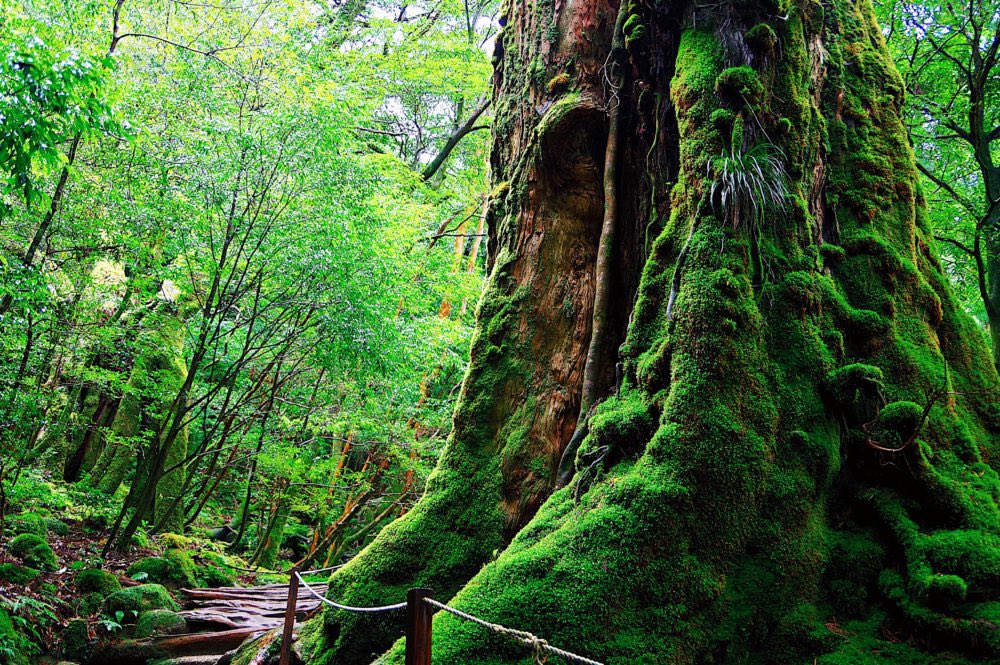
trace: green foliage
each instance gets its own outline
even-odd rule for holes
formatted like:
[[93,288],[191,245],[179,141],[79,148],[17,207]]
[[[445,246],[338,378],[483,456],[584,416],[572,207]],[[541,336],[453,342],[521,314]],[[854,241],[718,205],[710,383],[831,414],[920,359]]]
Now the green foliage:
[[26,665],[30,662],[28,657],[37,653],[37,649],[22,635],[15,630],[10,614],[5,609],[0,609],[0,662],[4,665]]
[[0,32],[5,44],[0,59],[0,77],[9,93],[0,97],[0,166],[5,176],[3,194],[17,194],[29,205],[45,197],[36,183],[39,174],[51,173],[63,167],[67,160],[60,147],[77,136],[104,131],[120,131],[108,94],[108,77],[113,67],[112,57],[81,53],[77,46],[62,42],[64,37],[44,24],[33,22],[21,8],[9,16]]
[[[81,0],[57,4],[21,2],[0,28],[5,211],[0,231],[0,405],[0,478],[13,514],[50,510],[100,531],[127,514],[120,547],[146,542],[145,532],[240,524],[242,537],[233,550],[252,553],[267,537],[266,508],[282,496],[293,507],[324,504],[317,512],[292,511],[283,528],[307,535],[327,529],[358,491],[372,496],[354,511],[348,540],[314,556],[354,554],[378,531],[379,496],[398,496],[401,511],[413,503],[443,446],[454,398],[451,389],[462,376],[486,250],[477,223],[482,214],[487,133],[475,130],[458,143],[435,177],[425,180],[420,173],[486,96],[490,65],[479,43],[489,34],[493,4],[442,7],[428,12],[402,6],[371,17],[364,8],[280,3],[257,9],[230,3],[178,14],[169,3],[121,6],[115,43],[110,43],[110,7]],[[220,564],[204,571],[202,582],[229,584],[232,573]],[[278,532],[264,558],[276,562],[289,555]],[[152,488],[140,514],[133,512],[131,487]]]
[[53,551],[44,538],[32,533],[24,533],[12,539],[7,548],[13,556],[19,559],[27,566],[53,573],[58,567],[58,561]]
[[766,142],[758,142],[745,150],[739,145],[717,157],[711,165],[712,180],[710,194],[719,215],[728,221],[734,229],[739,228],[757,229],[763,222],[767,211],[780,210],[785,204],[788,194],[787,178],[784,167],[784,153],[776,146]]

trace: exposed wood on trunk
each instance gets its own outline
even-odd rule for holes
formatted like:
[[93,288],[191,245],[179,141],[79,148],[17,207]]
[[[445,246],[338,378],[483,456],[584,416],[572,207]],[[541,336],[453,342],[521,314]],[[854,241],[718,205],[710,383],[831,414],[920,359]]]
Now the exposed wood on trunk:
[[612,43],[612,51],[608,61],[608,78],[611,82],[611,98],[608,103],[608,132],[605,150],[603,180],[604,202],[604,214],[594,270],[595,293],[593,306],[591,331],[582,383],[579,414],[574,432],[561,456],[558,473],[557,487],[564,486],[573,476],[576,452],[585,435],[587,415],[599,396],[600,385],[609,334],[609,308],[611,288],[611,275],[614,259],[618,201],[617,190],[617,170],[621,100],[617,97],[622,86],[622,57],[624,49],[623,25],[627,11],[627,2],[622,2],[618,10]]

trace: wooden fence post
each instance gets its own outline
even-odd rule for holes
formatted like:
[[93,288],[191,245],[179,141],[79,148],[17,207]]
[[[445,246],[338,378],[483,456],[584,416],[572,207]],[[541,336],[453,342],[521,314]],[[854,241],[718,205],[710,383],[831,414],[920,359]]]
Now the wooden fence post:
[[293,567],[290,572],[289,586],[287,603],[283,628],[280,655],[280,665],[291,665],[291,653],[296,611],[297,599],[299,582],[298,577],[298,567]]
[[432,639],[432,620],[433,612],[431,606],[423,600],[433,597],[433,590],[424,588],[413,588],[408,591],[407,599],[405,665],[431,665]]

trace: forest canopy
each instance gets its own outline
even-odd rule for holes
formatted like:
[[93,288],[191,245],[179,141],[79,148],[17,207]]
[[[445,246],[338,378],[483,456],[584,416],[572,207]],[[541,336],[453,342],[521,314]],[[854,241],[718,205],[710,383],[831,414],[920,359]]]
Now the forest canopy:
[[[546,2],[339,0],[0,0],[0,663],[278,662],[285,595],[296,570],[331,601],[361,607],[397,604],[414,588],[432,588],[437,600],[605,663],[968,663],[1000,660],[1000,163],[1000,2],[849,0]],[[330,607],[305,594],[292,657],[316,665],[404,662],[404,621]],[[538,638],[509,639],[441,611],[433,618],[435,663],[543,663]]]

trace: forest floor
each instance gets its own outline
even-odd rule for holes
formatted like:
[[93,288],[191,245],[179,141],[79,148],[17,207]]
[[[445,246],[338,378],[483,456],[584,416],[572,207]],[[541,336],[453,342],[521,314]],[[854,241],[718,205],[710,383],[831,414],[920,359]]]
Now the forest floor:
[[[208,539],[165,534],[150,539],[141,534],[127,551],[102,555],[101,549],[109,534],[107,514],[87,509],[81,513],[79,505],[63,506],[61,501],[73,499],[65,495],[27,502],[31,508],[7,515],[0,541],[0,662],[7,663],[4,655],[17,654],[11,665],[64,662],[113,662],[100,655],[105,650],[170,636],[268,629],[279,624],[283,606],[277,585],[287,584],[287,574],[262,569],[254,573],[245,559],[226,553],[225,544]],[[313,610],[314,599],[304,599],[302,612]]]

